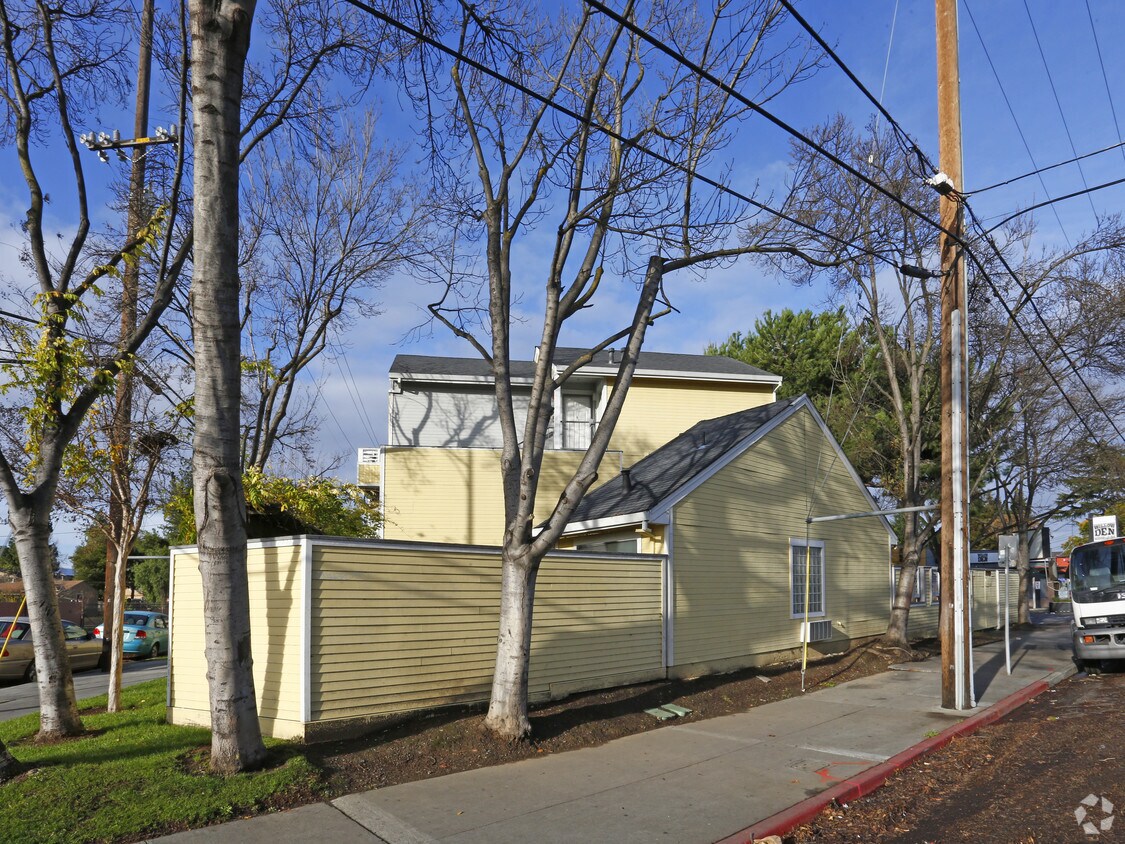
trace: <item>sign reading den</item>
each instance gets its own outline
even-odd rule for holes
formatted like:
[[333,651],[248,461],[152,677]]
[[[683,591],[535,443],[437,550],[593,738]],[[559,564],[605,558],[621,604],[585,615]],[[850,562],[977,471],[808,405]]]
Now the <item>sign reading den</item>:
[[1117,517],[1113,515],[1106,516],[1094,516],[1092,519],[1092,538],[1094,541],[1111,539],[1118,537],[1118,526]]

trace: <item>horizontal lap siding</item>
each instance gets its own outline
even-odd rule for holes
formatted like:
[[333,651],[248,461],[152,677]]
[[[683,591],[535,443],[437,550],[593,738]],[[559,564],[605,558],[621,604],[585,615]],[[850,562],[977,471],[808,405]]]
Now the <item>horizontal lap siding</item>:
[[[275,548],[250,548],[247,559],[251,615],[251,640],[255,686],[260,715],[265,719],[297,723],[301,721],[301,633],[302,603],[301,546],[295,545]],[[197,554],[177,552],[174,556],[173,585],[171,673],[172,703],[174,710],[210,712],[206,671],[202,586]]]
[[[610,447],[624,452],[625,465],[630,465],[664,445],[699,422],[769,403],[774,400],[773,385],[765,384],[725,382],[700,382],[640,378],[634,380],[611,439]],[[611,378],[606,387],[607,391],[612,388]]]
[[[384,714],[429,707],[487,700],[494,666],[498,618],[500,574],[499,554],[471,554],[453,548],[448,551],[335,546],[319,543],[314,546],[311,714],[313,721]],[[545,697],[559,684],[598,684],[601,679],[644,670],[661,670],[661,563],[659,559],[622,560],[548,557],[538,577],[530,677],[531,695]]]
[[[789,541],[805,538],[809,495],[814,516],[858,512],[870,509],[869,503],[807,411],[801,411],[779,426],[684,499],[674,510],[674,659],[677,666],[731,660],[799,647],[800,619],[790,618]],[[883,633],[889,616],[889,534],[878,517],[812,524],[808,537],[825,542],[826,578],[826,619],[833,621],[833,638],[856,638]]]
[[[486,545],[500,545],[503,535],[504,508],[500,470],[500,450],[480,448],[389,448],[384,450],[385,466],[382,491],[385,512],[384,539]],[[536,522],[545,519],[578,466],[584,453],[569,451],[548,451],[543,455],[537,500]],[[604,468],[599,475],[603,480],[617,475],[621,456],[610,453],[604,459]]]

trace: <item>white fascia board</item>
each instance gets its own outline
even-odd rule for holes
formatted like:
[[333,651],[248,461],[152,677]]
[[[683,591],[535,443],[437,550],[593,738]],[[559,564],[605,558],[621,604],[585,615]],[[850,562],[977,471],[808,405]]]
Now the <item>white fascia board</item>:
[[652,521],[644,511],[635,513],[618,515],[581,522],[570,522],[563,531],[563,536],[610,529],[641,523],[647,519]]
[[[846,470],[864,497],[872,511],[877,511],[881,508],[874,499],[848,459],[811,401],[805,396],[802,400],[808,407],[814,419],[833,448],[840,463]],[[897,536],[887,516],[878,516],[879,521],[883,524],[889,535],[893,544],[897,542]]]
[[[783,382],[781,376],[726,373],[712,373],[695,371],[638,369],[634,373],[634,379],[660,379],[714,382],[751,383],[772,384],[775,388]],[[579,369],[576,373],[616,377],[619,371],[617,367],[591,366],[587,365]]]
[[[414,373],[408,374],[391,372],[390,378],[399,380],[401,384],[416,383],[437,383],[457,385],[470,385],[475,386],[482,385],[491,386],[494,382],[493,375],[466,375],[444,374]],[[511,376],[511,384],[531,386],[533,382],[533,378],[518,376]]]

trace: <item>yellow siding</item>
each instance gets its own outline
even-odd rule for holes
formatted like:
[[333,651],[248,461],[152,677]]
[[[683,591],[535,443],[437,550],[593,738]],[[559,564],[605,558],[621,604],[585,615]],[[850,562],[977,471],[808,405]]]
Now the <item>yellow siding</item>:
[[774,398],[773,385],[759,384],[696,382],[641,378],[633,382],[609,447],[623,452],[625,465],[630,466],[701,421],[719,417],[772,402]]
[[[320,544],[314,546],[311,716],[313,721],[386,714],[428,707],[487,700],[493,672],[498,621],[500,567],[498,554],[478,554],[455,548],[444,550]],[[530,677],[531,697],[546,698],[582,688],[607,687],[637,675],[658,676],[662,669],[661,560],[553,556],[546,559],[538,577]]]
[[[248,552],[253,668],[259,711],[268,734],[283,736],[300,735],[302,658],[301,647],[302,623],[302,553],[300,545],[270,548],[251,548]],[[176,552],[173,557],[173,588],[170,675],[172,716],[175,723],[210,724],[204,648],[204,622],[201,578],[196,553]]]
[[[804,540],[810,497],[812,516],[866,511],[870,505],[807,410],[802,409],[675,506],[673,519],[674,633],[673,661],[676,666],[753,663],[754,656],[798,648],[800,620],[790,617],[789,539]],[[833,639],[866,637],[884,632],[889,614],[889,534],[878,518],[815,523],[808,538],[825,542],[826,588],[826,618],[833,623]]]
[[[382,491],[385,521],[383,537],[387,539],[497,546],[502,542],[504,513],[499,449],[387,448],[385,456],[386,469]],[[552,451],[544,454],[536,508],[536,521],[546,518],[579,464],[583,453],[571,451]],[[620,467],[620,455],[611,452],[604,457],[598,484],[616,475]]]

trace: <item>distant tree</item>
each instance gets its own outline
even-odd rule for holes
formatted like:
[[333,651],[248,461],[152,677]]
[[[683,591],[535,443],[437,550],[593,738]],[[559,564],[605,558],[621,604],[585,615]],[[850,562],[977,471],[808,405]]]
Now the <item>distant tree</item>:
[[880,487],[889,471],[886,444],[895,434],[891,425],[892,409],[886,401],[886,375],[880,359],[880,349],[869,329],[852,327],[844,309],[840,308],[822,312],[782,310],[778,315],[769,310],[756,320],[752,331],[744,335],[737,331],[720,344],[709,344],[705,353],[728,356],[766,370],[784,378],[778,393],[779,398],[808,395],[841,445],[853,466],[869,487]]
[[[10,574],[20,575],[20,565],[16,545],[14,539],[10,539],[7,543],[0,548],[0,571]],[[53,542],[48,545],[48,563],[54,576],[58,576],[60,567],[59,553],[57,545]]]
[[317,464],[311,450],[320,421],[315,412],[317,404],[299,391],[301,375],[319,358],[345,355],[340,335],[358,319],[372,317],[379,311],[374,296],[389,276],[420,251],[424,235],[419,192],[409,183],[404,152],[386,147],[375,138],[376,115],[367,112],[359,121],[345,121],[304,139],[293,132],[279,133],[261,146],[247,162],[243,203],[242,246],[243,413],[242,466],[264,472],[268,466],[285,465],[278,456],[302,472]]
[[778,392],[779,399],[807,394],[823,413],[838,381],[838,365],[845,339],[851,339],[851,330],[843,308],[814,314],[811,310],[793,311],[787,308],[776,314],[767,309],[755,322],[753,330],[744,335],[736,331],[720,344],[708,344],[705,354],[731,357],[781,376],[783,380]]
[[[76,579],[86,580],[101,593],[104,589],[104,576],[107,540],[105,530],[99,525],[92,525],[86,528],[83,541],[71,554],[71,564],[74,569]],[[141,533],[136,537],[130,552],[130,556],[151,555],[167,555],[169,544],[165,537],[158,532],[149,530]],[[144,561],[129,561],[126,579],[148,597],[150,592],[139,582],[138,573]],[[167,592],[167,566],[164,565],[165,581],[163,592]]]

